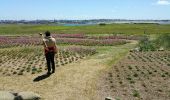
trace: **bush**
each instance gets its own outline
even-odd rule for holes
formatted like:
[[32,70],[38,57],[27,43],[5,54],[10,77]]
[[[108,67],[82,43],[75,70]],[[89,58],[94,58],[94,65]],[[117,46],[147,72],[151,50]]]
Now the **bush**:
[[105,26],[107,24],[105,23],[99,23],[100,26]]
[[170,34],[162,34],[158,36],[156,40],[154,40],[155,47],[158,48],[162,47],[166,49],[170,49]]
[[148,39],[150,38],[146,38],[142,39],[139,43],[140,51],[153,51],[161,49],[159,48],[170,49],[170,34],[162,34],[160,35],[156,38],[156,39],[151,41],[151,40]]
[[156,50],[156,49],[153,42],[148,39],[149,38],[146,38],[142,39],[139,43],[140,51],[152,51]]

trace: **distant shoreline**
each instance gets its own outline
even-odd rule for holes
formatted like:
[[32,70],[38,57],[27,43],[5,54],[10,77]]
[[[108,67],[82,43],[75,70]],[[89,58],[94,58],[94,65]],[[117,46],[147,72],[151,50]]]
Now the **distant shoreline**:
[[68,26],[81,26],[92,25],[96,25],[101,23],[110,24],[170,24],[170,20],[129,20],[113,19],[95,19],[93,20],[0,20],[0,24],[51,24],[55,25]]

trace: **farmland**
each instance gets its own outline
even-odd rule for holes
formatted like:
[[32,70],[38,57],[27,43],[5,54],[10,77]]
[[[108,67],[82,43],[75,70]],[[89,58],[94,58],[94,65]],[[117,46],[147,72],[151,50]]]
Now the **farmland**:
[[170,71],[169,66],[170,68],[170,52],[168,51],[160,52],[162,51],[155,51],[155,52],[129,53],[127,56],[112,67],[110,73],[109,71],[105,77],[105,87],[106,90],[102,90],[105,91],[110,91],[109,95],[113,95],[115,97],[123,99],[127,99],[128,98],[130,100],[134,99],[147,100],[156,100],[154,99],[168,100],[170,97],[169,92],[170,86],[169,88]]
[[[170,55],[168,39],[162,39],[166,42],[158,43],[161,41],[150,41],[161,34],[166,34],[165,38],[168,37],[170,32],[169,25],[147,24],[113,24],[102,26],[97,25],[89,26],[66,26],[44,25],[6,25],[4,24],[0,26],[0,90],[7,91],[32,91],[41,95],[42,99],[49,100],[59,99],[64,100],[68,99],[71,100],[93,100],[103,100],[104,98],[109,96],[118,100],[166,100],[170,99],[170,89],[169,85],[170,77]],[[56,73],[44,79],[36,80],[45,74],[47,70],[42,43],[42,41],[38,33],[46,31],[49,30],[52,32],[52,36],[56,39],[57,46],[59,49],[55,57],[56,69]],[[137,50],[133,49],[139,46],[143,49]],[[160,45],[163,50],[158,50]],[[154,46],[154,50],[149,48]],[[145,42],[138,42],[143,40]],[[165,44],[166,48],[163,47]]]
[[[0,36],[0,44],[1,44],[0,48],[4,48],[0,51],[1,56],[0,63],[0,71],[1,75],[7,76],[16,75],[21,75],[29,73],[32,74],[40,73],[44,70],[47,70],[46,66],[45,68],[46,63],[44,62],[43,53],[43,48],[39,45],[43,45],[42,44],[41,38],[36,35],[34,36]],[[53,37],[56,38],[56,41],[59,46],[59,51],[56,55],[56,66],[63,66],[66,64],[68,64],[83,58],[90,55],[94,55],[97,52],[94,47],[86,47],[89,46],[112,46],[125,44],[127,43],[126,39],[127,37],[114,36],[106,37],[93,37],[95,36],[90,37],[83,34],[54,34]],[[17,62],[20,61],[22,62],[22,64]],[[73,45],[74,46],[69,46],[69,45]],[[3,65],[4,66],[6,67],[4,69]]]
[[[78,34],[78,37],[77,34],[73,34],[70,36],[69,36],[70,34],[65,34],[68,36],[61,36],[59,33],[59,36],[52,36],[56,38],[56,42],[59,44],[73,45],[77,45],[92,46],[97,45],[106,46],[110,46],[123,44],[127,43],[126,38],[127,37],[119,37],[115,36],[109,39],[105,38],[107,39],[97,39],[94,37],[79,37],[83,34]],[[41,39],[38,37],[36,37],[32,36],[33,37],[24,36],[14,37],[16,36],[0,36],[1,40],[0,39],[1,43],[1,47],[10,46],[8,45],[12,46],[27,45],[38,45],[42,44]]]
[[[18,47],[10,49],[6,49],[0,50],[0,57],[1,55],[0,64],[0,72],[1,76],[22,75],[25,74],[33,74],[40,73],[45,70],[48,69],[44,66],[46,65],[44,61],[42,49],[41,47],[36,47],[36,48],[33,46],[29,46],[31,47]],[[70,47],[68,48],[62,48],[56,55],[56,67],[59,66],[63,66],[66,64],[68,64],[78,60],[81,59],[86,56],[95,54],[96,52],[96,51],[92,49],[88,49],[79,47]],[[20,60],[23,63],[19,63]]]

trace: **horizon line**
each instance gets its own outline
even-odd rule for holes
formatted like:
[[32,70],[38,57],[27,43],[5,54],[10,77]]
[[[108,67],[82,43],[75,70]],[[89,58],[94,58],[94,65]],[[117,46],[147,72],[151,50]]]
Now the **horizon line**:
[[22,20],[26,21],[30,21],[43,20],[48,20],[46,21],[51,20],[81,20],[79,21],[84,20],[170,20],[170,19],[122,19],[124,18],[120,19],[116,19],[104,18],[93,18],[95,19],[91,18],[93,19],[0,19],[1,21],[6,20],[11,21],[9,20],[14,21],[22,21]]

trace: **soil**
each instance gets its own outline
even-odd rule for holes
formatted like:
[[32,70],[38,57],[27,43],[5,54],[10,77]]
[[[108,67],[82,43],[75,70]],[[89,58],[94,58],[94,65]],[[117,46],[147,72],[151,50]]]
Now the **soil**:
[[130,53],[124,58],[115,64],[108,70],[102,74],[98,85],[102,91],[101,90],[99,94],[102,96],[109,96],[117,99],[124,100],[170,100],[170,84],[169,86],[170,80],[170,68],[169,70],[170,64],[170,51],[155,51],[153,52],[138,52]]

